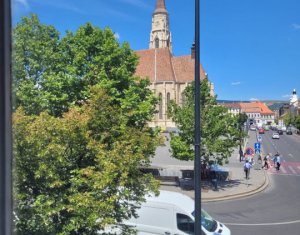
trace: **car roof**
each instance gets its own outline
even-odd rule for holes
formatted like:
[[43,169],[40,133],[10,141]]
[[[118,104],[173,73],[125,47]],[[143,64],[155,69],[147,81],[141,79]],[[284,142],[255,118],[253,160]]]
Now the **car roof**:
[[173,192],[161,190],[159,196],[157,196],[157,197],[152,194],[146,197],[146,201],[149,202],[154,202],[170,204],[178,206],[184,208],[184,210],[189,211],[191,214],[194,210],[194,200],[191,198],[183,194],[177,192]]

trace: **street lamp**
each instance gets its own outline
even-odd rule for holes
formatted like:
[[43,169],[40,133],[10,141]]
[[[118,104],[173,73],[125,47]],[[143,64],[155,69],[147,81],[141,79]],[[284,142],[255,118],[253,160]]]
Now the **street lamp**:
[[12,234],[12,185],[11,168],[12,162],[11,121],[11,46],[11,6],[10,0],[2,0],[0,3],[0,70],[0,193],[0,235],[8,235]]
[[195,194],[195,235],[202,235],[201,226],[201,151],[200,146],[201,148],[200,124],[200,66],[200,10],[200,0],[195,0],[195,153],[194,166],[194,170],[195,178],[194,176]]

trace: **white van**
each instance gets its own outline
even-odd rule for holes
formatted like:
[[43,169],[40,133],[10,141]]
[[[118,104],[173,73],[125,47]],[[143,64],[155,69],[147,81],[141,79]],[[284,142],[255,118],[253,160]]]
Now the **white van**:
[[[190,235],[194,234],[194,200],[187,196],[180,193],[165,191],[160,191],[160,195],[156,197],[152,195],[146,198],[146,202],[142,204],[140,209],[137,210],[138,218],[133,218],[123,223],[130,226],[131,226],[137,230],[139,235]],[[202,210],[202,235],[230,235],[231,233],[229,229],[224,225],[213,219],[206,211]]]

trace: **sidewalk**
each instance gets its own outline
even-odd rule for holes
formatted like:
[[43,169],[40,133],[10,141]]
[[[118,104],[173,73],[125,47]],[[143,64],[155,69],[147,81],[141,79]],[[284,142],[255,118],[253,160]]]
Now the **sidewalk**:
[[[218,201],[234,199],[249,196],[260,192],[269,186],[269,179],[266,171],[262,169],[262,165],[256,162],[250,172],[250,179],[246,180],[243,168],[244,161],[239,162],[239,152],[236,150],[229,159],[229,163],[225,167],[229,169],[230,179],[222,182],[218,182],[218,190],[214,192],[212,183],[208,181],[203,181],[201,192],[202,192],[201,197],[202,202]],[[185,162],[187,161],[181,161],[171,158],[168,150],[169,146],[169,141],[166,141],[166,146],[158,148],[156,155],[152,162],[152,166],[161,167],[159,171],[160,175],[169,176],[182,176],[182,172],[185,170],[193,170],[193,161]],[[167,184],[161,184],[160,189],[164,190],[180,192],[194,198],[194,190],[184,190],[178,186]],[[252,147],[256,141],[256,135],[251,131],[245,147]]]
[[[211,182],[203,182],[201,192],[202,192],[201,196],[202,202],[219,201],[234,199],[249,196],[255,194],[264,190],[269,184],[269,180],[267,174],[265,170],[261,168],[261,164],[256,163],[253,167],[250,172],[250,179],[248,180],[245,179],[245,174],[243,170],[243,166],[244,162],[240,162],[239,159],[238,153],[236,153],[229,159],[230,163],[226,167],[230,169],[231,175],[231,179],[224,182],[218,182],[218,191],[213,190]],[[170,191],[174,191],[182,193],[194,198],[194,190],[184,190],[179,187],[175,186],[161,185],[160,189]]]

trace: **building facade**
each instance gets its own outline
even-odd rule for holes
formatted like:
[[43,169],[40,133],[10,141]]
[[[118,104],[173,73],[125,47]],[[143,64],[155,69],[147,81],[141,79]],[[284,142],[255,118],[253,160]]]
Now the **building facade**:
[[268,108],[264,103],[257,101],[253,102],[248,102],[230,103],[220,104],[228,108],[228,112],[229,112],[236,115],[239,113],[246,113],[246,116],[247,114],[249,120],[250,120],[258,125],[273,125],[275,122],[275,113]]
[[295,116],[300,114],[300,104],[298,96],[296,92],[296,89],[294,89],[291,96],[289,106],[289,111],[291,115]]
[[[194,47],[192,46],[190,55],[178,56],[173,56],[172,51],[172,38],[169,25],[169,17],[164,0],[156,0],[156,6],[152,15],[152,27],[150,33],[149,49],[135,51],[139,58],[139,63],[136,70],[136,75],[142,78],[148,78],[151,83],[150,88],[160,99],[157,109],[157,113],[154,118],[149,124],[152,127],[160,127],[164,129],[177,127],[175,124],[167,114],[167,108],[171,100],[175,101],[177,104],[181,105],[185,99],[183,93],[186,87],[194,80],[195,74],[195,68]],[[202,66],[200,64],[200,80],[207,79],[207,76]],[[214,88],[212,83],[210,83],[212,96],[214,93]]]

